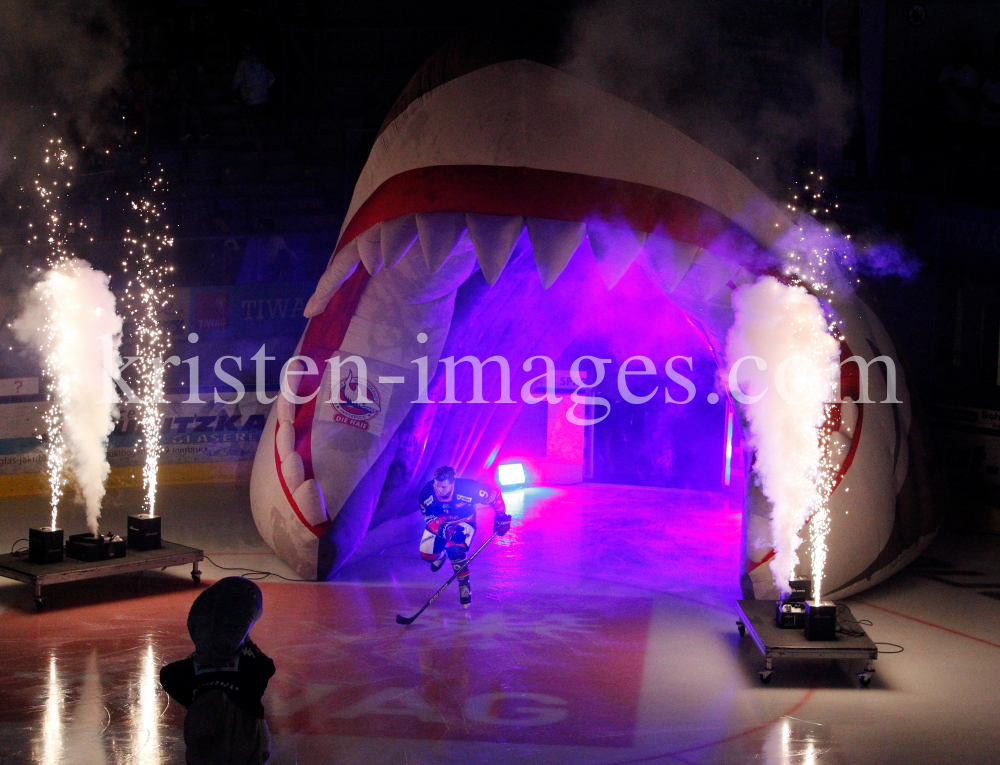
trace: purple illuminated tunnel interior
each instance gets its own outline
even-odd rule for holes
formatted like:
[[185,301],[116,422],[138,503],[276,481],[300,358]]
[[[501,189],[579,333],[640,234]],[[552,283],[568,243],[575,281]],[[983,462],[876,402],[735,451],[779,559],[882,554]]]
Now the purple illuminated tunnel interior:
[[[458,291],[453,323],[442,357],[472,355],[482,360],[497,354],[510,362],[513,404],[499,403],[501,384],[498,364],[486,364],[482,375],[484,404],[467,403],[473,397],[471,365],[458,364],[455,375],[457,404],[415,404],[371,470],[355,489],[339,516],[372,528],[414,509],[412,499],[435,466],[449,463],[461,474],[494,482],[497,465],[515,460],[524,463],[529,483],[545,483],[547,405],[523,403],[517,393],[525,382],[543,371],[541,363],[526,373],[521,364],[532,356],[550,356],[559,370],[568,370],[573,360],[585,355],[607,359],[605,379],[594,393],[610,401],[610,412],[588,435],[587,479],[599,482],[719,491],[729,482],[741,491],[743,467],[738,418],[731,418],[724,395],[711,404],[718,368],[714,350],[696,324],[657,289],[641,269],[633,268],[609,291],[602,283],[590,253],[578,252],[554,286],[543,291],[527,239],[523,236],[498,282],[491,287],[477,270]],[[633,356],[646,356],[656,365],[655,375],[630,375],[627,389],[638,398],[657,392],[644,404],[623,402],[616,377],[621,363]],[[341,566],[345,548],[337,541],[351,531],[336,524],[320,544],[320,576]],[[696,394],[688,404],[666,403],[667,392],[675,403],[686,400],[690,393],[666,376],[663,365],[674,356],[674,368],[695,385]],[[444,364],[439,366],[428,387],[429,399],[438,402],[445,398]],[[598,404],[592,413],[599,418],[607,410]],[[581,368],[593,375],[594,366],[586,361]],[[643,363],[634,360],[629,369],[640,370]]]

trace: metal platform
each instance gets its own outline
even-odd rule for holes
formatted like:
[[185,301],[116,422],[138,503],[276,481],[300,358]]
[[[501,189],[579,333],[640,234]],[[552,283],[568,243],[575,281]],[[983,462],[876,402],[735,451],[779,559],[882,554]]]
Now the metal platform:
[[115,575],[130,572],[164,568],[192,563],[191,577],[197,585],[202,576],[198,564],[205,558],[203,550],[163,541],[161,549],[142,551],[129,549],[125,557],[91,562],[65,558],[61,563],[39,564],[30,562],[26,555],[0,554],[0,576],[34,585],[34,601],[39,610],[44,608],[45,601],[42,595],[42,587],[47,585]]
[[877,646],[857,623],[849,608],[842,604],[838,604],[838,620],[852,620],[851,628],[861,632],[861,636],[851,636],[838,633],[835,641],[811,641],[806,639],[802,629],[785,629],[778,627],[775,618],[775,602],[768,600],[738,600],[736,606],[738,618],[737,624],[741,637],[746,633],[750,635],[765,659],[765,666],[759,673],[761,682],[769,684],[773,670],[773,658],[805,659],[839,659],[846,660],[861,659],[866,662],[864,670],[858,674],[858,680],[863,687],[868,686],[875,671],[874,662],[878,656]]

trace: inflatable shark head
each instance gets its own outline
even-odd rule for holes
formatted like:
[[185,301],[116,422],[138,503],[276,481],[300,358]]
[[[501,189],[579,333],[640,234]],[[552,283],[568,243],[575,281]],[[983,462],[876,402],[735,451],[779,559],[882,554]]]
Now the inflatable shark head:
[[[777,244],[798,225],[732,165],[659,118],[554,67],[526,58],[478,62],[444,53],[435,57],[415,76],[382,127],[355,189],[334,253],[305,310],[309,320],[261,439],[252,474],[251,495],[254,518],[265,541],[306,579],[334,576],[370,529],[414,509],[417,490],[439,463],[477,470],[510,427],[521,404],[450,405],[437,361],[449,356],[505,357],[519,383],[519,361],[533,355],[557,357],[588,321],[586,299],[597,285],[613,302],[616,286],[629,269],[640,268],[651,290],[662,292],[697,324],[714,349],[721,350],[734,318],[731,296],[737,288],[781,267]],[[837,521],[828,541],[827,595],[842,597],[878,582],[918,555],[940,523],[931,501],[924,456],[902,371],[895,382],[899,403],[883,403],[888,380],[877,366],[842,366],[841,394],[846,403],[833,407],[828,424],[839,458],[830,508]],[[748,479],[744,512],[743,591],[749,598],[773,594],[768,501]],[[848,289],[829,302],[842,327],[844,356],[896,358],[894,346],[875,314]],[[870,372],[871,399],[862,396],[858,372]]]

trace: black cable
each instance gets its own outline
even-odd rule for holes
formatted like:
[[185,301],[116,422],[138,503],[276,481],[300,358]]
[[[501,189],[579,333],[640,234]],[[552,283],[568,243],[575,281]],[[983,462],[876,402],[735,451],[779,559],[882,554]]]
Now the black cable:
[[259,581],[271,576],[290,582],[308,582],[313,580],[297,579],[289,578],[274,572],[253,569],[245,567],[227,567],[219,565],[206,555],[204,558],[217,568],[228,571],[243,571],[247,573],[241,574],[242,577],[252,581]]
[[[863,626],[872,626],[872,622],[866,619],[858,620],[848,619],[843,616],[847,610],[847,606],[843,604],[838,604],[837,609],[837,615],[838,621],[836,630],[839,633],[849,637],[861,637],[866,635]],[[885,645],[899,649],[894,651],[879,651],[879,653],[888,655],[901,653],[905,650],[903,646],[893,643],[882,641],[875,641],[874,645]]]
[[843,604],[837,604],[837,625],[836,629],[837,633],[850,637],[862,637],[866,634],[863,628],[865,626],[872,626],[872,622],[866,619],[860,620],[849,619],[844,616],[847,611],[847,606]]
[[892,654],[902,653],[905,650],[903,646],[893,643],[883,641],[879,641],[874,643],[877,645],[886,645],[894,647],[900,649],[895,651],[884,651],[880,650],[879,653]]
[[22,548],[18,550],[14,549],[19,542],[24,541],[30,541],[26,538],[21,538],[16,540],[12,545],[11,550],[11,554],[18,557],[27,554],[29,548]]

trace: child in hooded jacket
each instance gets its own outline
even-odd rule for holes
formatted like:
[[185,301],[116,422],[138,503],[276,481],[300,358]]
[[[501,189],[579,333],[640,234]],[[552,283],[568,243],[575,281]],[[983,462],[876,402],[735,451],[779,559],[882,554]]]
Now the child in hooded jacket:
[[269,680],[276,673],[274,664],[249,637],[249,631],[262,614],[262,593],[256,584],[240,577],[226,577],[203,591],[193,603],[186,624],[196,649],[188,658],[164,666],[160,673],[161,684],[170,696],[187,708],[184,726],[187,765],[264,765],[271,757],[271,742],[261,700]]

